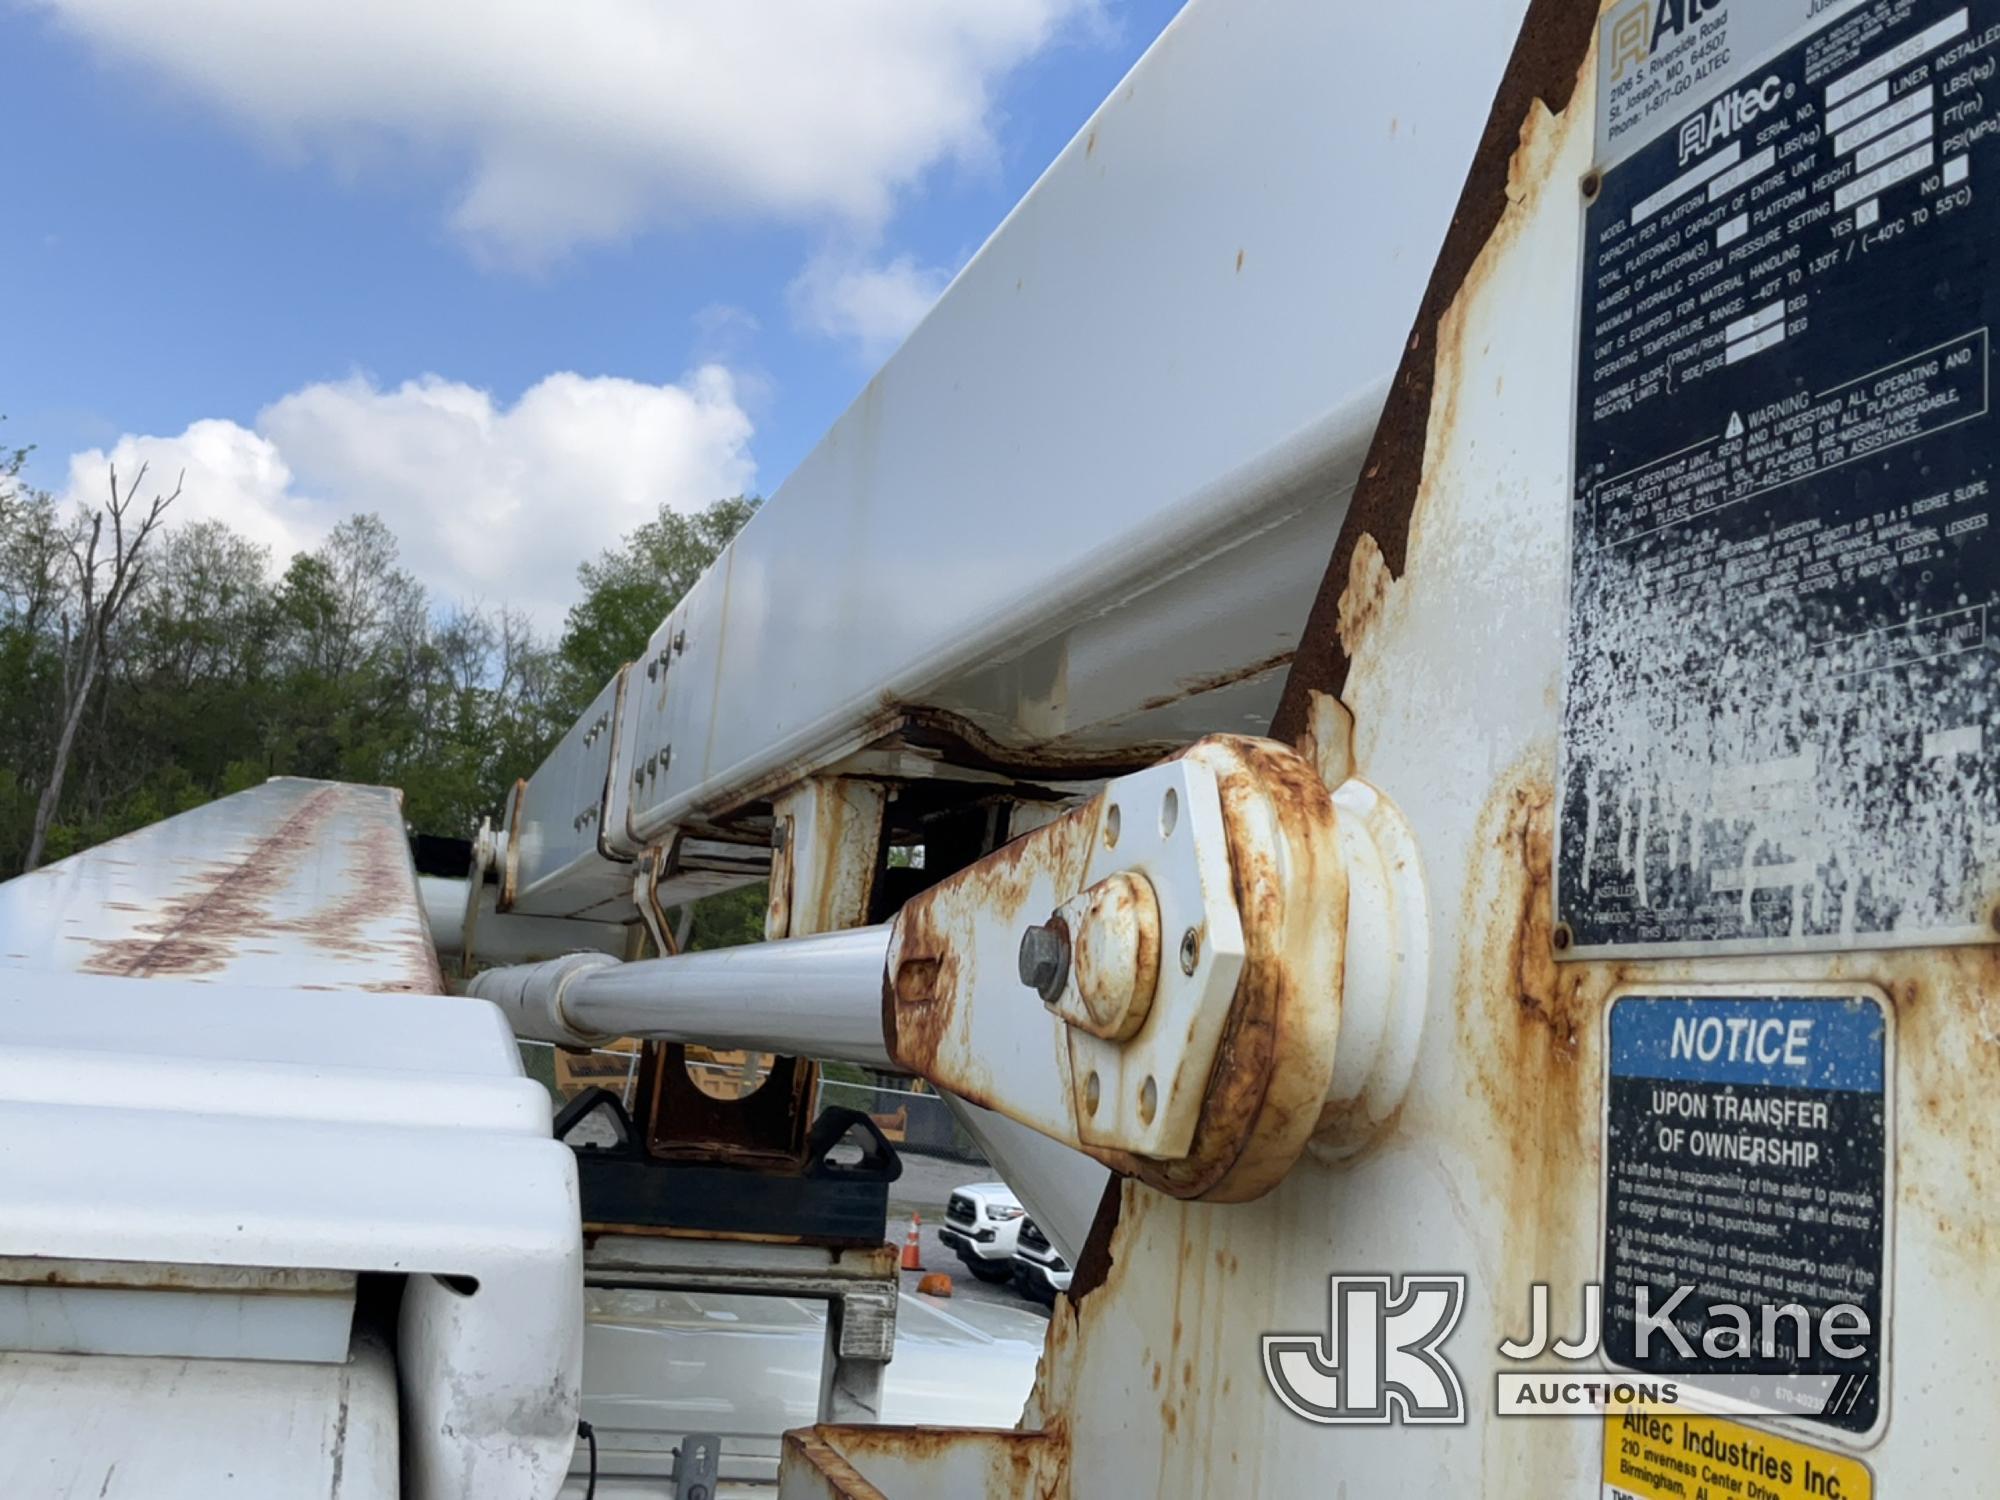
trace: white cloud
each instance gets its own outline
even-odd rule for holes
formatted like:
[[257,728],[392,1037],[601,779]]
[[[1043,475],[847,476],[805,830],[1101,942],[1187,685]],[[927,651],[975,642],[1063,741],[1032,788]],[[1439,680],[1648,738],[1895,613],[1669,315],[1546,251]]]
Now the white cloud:
[[308,386],[267,406],[250,429],[222,419],[198,421],[176,437],[125,436],[109,452],[93,449],[71,458],[66,499],[91,501],[106,494],[105,467],[115,463],[124,481],[144,462],[151,464],[145,494],[187,472],[178,519],[217,518],[272,549],[276,566],[319,541],[343,518],[369,510],[382,514],[402,543],[404,561],[441,599],[527,607],[545,629],[556,629],[574,593],[575,566],[668,504],[686,511],[753,487],[752,427],[728,370],[711,364],[672,386],[554,373],[506,407],[482,390],[431,375],[386,391],[361,378]]
[[470,164],[452,219],[474,241],[511,259],[539,260],[581,242],[615,238],[650,222],[712,211],[879,227],[896,193],[940,161],[980,162],[990,157],[992,93],[1000,77],[1048,43],[1065,21],[1095,18],[1101,0],[632,0],[337,0],[33,0],[110,57],[155,70],[283,147],[318,150],[338,162],[395,160],[417,152]]
[[854,341],[863,357],[873,364],[895,349],[935,303],[951,277],[943,268],[921,266],[907,254],[877,265],[832,251],[815,257],[791,284],[788,294],[794,318],[804,329],[824,336]]
[[312,506],[292,493],[292,472],[274,443],[232,421],[206,419],[192,423],[179,437],[123,436],[109,452],[94,448],[71,456],[63,501],[95,505],[109,498],[107,469],[116,469],[121,491],[134,491],[142,504],[181,485],[181,494],[170,513],[172,521],[221,520],[272,552],[280,567],[289,554],[316,541],[325,528]]

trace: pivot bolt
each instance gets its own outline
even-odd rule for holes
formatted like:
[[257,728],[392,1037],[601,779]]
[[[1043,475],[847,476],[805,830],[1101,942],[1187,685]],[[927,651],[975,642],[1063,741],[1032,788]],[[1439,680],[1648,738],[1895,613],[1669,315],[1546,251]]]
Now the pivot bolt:
[[1067,983],[1070,966],[1070,941],[1067,926],[1059,922],[1030,926],[1024,932],[1019,951],[1019,975],[1022,983],[1036,991],[1045,1004],[1053,1004],[1061,996]]

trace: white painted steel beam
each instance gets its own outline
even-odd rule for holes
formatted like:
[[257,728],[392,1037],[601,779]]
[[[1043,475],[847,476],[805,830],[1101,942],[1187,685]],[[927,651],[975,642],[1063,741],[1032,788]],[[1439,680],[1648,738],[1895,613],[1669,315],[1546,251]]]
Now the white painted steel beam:
[[575,916],[604,898],[588,874],[597,847],[629,855],[822,771],[914,715],[917,736],[1049,778],[1084,766],[1126,772],[1208,733],[1265,729],[1524,7],[1518,0],[1441,0],[1418,11],[1298,0],[1206,1],[1182,13],[961,273],[930,314],[656,633],[628,681],[602,820],[587,819],[567,790],[610,741],[576,739],[534,775],[524,807],[554,810],[519,833],[524,910]]

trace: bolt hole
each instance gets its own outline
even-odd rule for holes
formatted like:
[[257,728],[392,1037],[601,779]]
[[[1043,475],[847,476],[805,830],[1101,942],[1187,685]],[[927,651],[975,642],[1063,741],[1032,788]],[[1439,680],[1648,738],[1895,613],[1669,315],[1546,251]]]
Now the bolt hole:
[[1086,1108],[1093,1117],[1098,1111],[1101,1100],[1101,1082],[1099,1074],[1093,1070],[1087,1077],[1086,1086]]
[[1115,848],[1120,834],[1121,824],[1121,810],[1117,804],[1112,804],[1108,809],[1105,819],[1105,839],[1107,848]]
[[1170,787],[1163,797],[1160,816],[1160,832],[1163,839],[1171,836],[1177,824],[1179,811],[1177,790]]
[[1602,186],[1602,179],[1599,173],[1592,171],[1583,178],[1581,186],[1583,195],[1586,201],[1593,201],[1598,196]]
[[1574,940],[1572,931],[1567,923],[1557,923],[1552,934],[1552,942],[1555,949],[1561,951],[1569,949],[1572,945]]
[[1139,1106],[1142,1122],[1149,1125],[1153,1122],[1157,1111],[1157,1085],[1154,1076],[1147,1076],[1140,1091]]
[[1191,927],[1184,932],[1180,946],[1180,962],[1184,974],[1191,976],[1199,963],[1201,942],[1199,930]]

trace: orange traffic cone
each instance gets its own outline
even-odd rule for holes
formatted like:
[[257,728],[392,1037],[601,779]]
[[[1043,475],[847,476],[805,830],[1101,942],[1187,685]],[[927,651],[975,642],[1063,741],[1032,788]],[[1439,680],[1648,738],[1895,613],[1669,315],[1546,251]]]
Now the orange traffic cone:
[[913,1214],[911,1223],[901,1255],[900,1268],[906,1271],[923,1271],[923,1265],[920,1253],[920,1214]]

